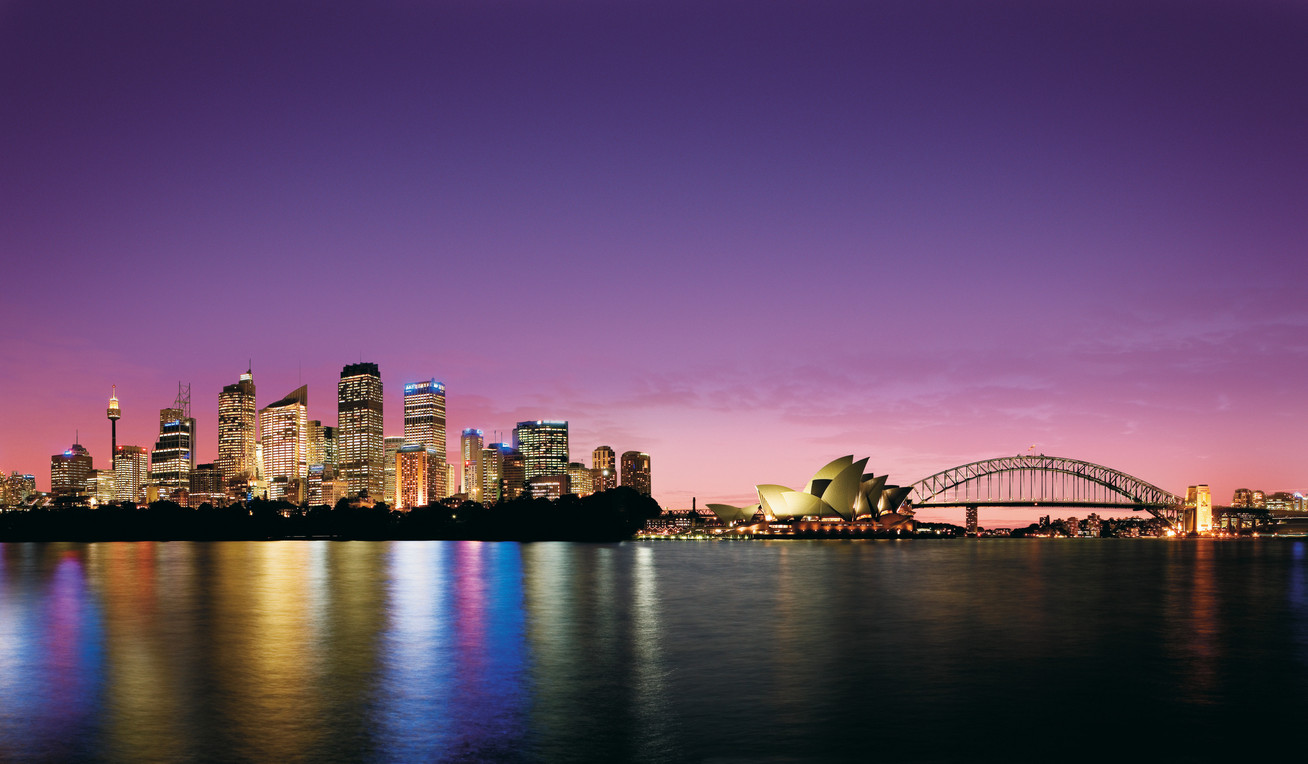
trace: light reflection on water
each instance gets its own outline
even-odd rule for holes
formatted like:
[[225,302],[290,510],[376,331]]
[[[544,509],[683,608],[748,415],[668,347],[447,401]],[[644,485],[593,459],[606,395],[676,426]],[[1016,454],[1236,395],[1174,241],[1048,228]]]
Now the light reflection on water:
[[1250,731],[1294,724],[1308,697],[1308,574],[1304,542],[1002,541],[975,542],[816,542],[565,544],[446,542],[289,542],[0,545],[0,761],[518,761],[967,760],[1056,748],[1089,756],[1129,750],[1173,760],[1204,760],[1235,751]]

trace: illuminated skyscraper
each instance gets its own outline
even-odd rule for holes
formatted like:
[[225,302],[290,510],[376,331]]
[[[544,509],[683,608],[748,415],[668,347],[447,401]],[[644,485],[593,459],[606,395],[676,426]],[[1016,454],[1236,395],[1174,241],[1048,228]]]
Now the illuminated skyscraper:
[[268,496],[270,500],[285,499],[293,501],[307,479],[309,459],[307,404],[307,384],[291,392],[284,398],[269,405],[259,412],[264,473],[268,486]]
[[482,485],[483,465],[482,459],[483,441],[483,430],[469,428],[462,431],[461,440],[461,453],[462,473],[461,492],[467,495],[470,501],[481,502],[483,495]]
[[569,461],[568,426],[566,421],[538,420],[519,422],[514,431],[514,445],[523,456],[525,476],[526,480],[545,475],[566,475]]
[[580,462],[573,462],[568,465],[569,488],[570,492],[580,497],[591,495],[594,491],[593,471]]
[[405,425],[404,440],[406,445],[419,445],[435,448],[439,456],[437,464],[429,461],[428,494],[434,498],[443,498],[447,493],[446,477],[444,465],[446,460],[446,394],[444,385],[433,379],[422,382],[407,384],[404,389],[404,415]]
[[501,500],[507,500],[519,498],[524,494],[526,483],[525,466],[522,454],[518,451],[505,444],[501,444],[501,455],[500,459],[501,471]]
[[366,490],[373,499],[380,499],[384,493],[383,394],[382,383],[377,363],[359,363],[344,366],[338,386],[338,417],[337,434],[339,471],[346,483],[349,495],[354,496]]
[[481,471],[482,503],[489,505],[499,503],[501,492],[501,452],[496,446],[501,444],[493,444],[481,450]]
[[647,453],[641,452],[629,451],[622,454],[621,467],[621,485],[630,487],[638,492],[647,496],[651,495],[651,480],[650,457]]
[[618,483],[618,474],[615,451],[609,446],[602,445],[594,449],[592,456],[592,468],[594,476],[593,492],[601,492],[617,487]]
[[236,383],[224,386],[219,394],[218,409],[218,455],[215,463],[221,477],[225,489],[234,485],[238,486],[256,478],[258,472],[256,446],[258,438],[256,394],[251,371],[247,370]]
[[397,454],[401,447],[405,445],[405,438],[400,436],[386,436],[384,442],[385,476],[383,494],[385,502],[392,507],[397,507]]
[[214,463],[196,464],[196,469],[192,472],[189,498],[192,506],[199,506],[205,503],[218,507],[226,505],[226,497],[221,474]]
[[151,455],[151,483],[157,487],[160,499],[174,500],[186,507],[190,483],[190,475],[195,466],[195,420],[191,416],[191,399],[190,386],[179,384],[178,395],[173,407],[160,409],[160,432]]
[[93,469],[92,458],[87,450],[82,445],[74,443],[67,451],[51,456],[51,493],[55,496],[90,496],[93,488],[87,484]]
[[408,510],[426,505],[438,498],[431,495],[428,479],[433,472],[432,463],[439,458],[435,447],[412,444],[406,444],[399,449],[396,456],[397,490],[397,507]]
[[443,499],[453,495],[457,492],[452,489],[458,485],[458,472],[455,464],[447,462],[444,467],[446,475],[446,496],[439,497]]
[[115,502],[140,502],[144,497],[144,487],[149,478],[148,455],[146,449],[138,446],[126,445],[118,447],[114,468],[115,476]]

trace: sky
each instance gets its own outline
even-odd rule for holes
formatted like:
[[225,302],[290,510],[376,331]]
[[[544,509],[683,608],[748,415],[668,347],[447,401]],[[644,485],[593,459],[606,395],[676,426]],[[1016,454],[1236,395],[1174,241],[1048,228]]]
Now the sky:
[[48,489],[50,457],[79,439],[101,467],[110,456],[106,401],[114,384],[123,409],[118,442],[150,447],[180,381],[190,383],[202,462],[216,457],[217,392],[251,366],[261,407],[307,383],[310,418],[335,423],[335,385],[346,363],[377,362],[385,385],[386,434],[402,434],[402,384],[432,377],[446,383],[450,454],[465,426],[505,435],[522,419],[568,419],[573,460],[587,461],[596,445],[651,453],[654,497],[666,507],[753,502],[757,482],[801,486],[821,464],[846,453],[870,457],[869,469],[903,485],[963,463],[1030,450],[1107,465],[1177,493],[1206,482],[1220,504],[1237,488],[1304,491],[1308,361],[1308,65],[1308,5],[1282,0],[1156,2],[730,1],[225,2],[0,0],[0,257],[3,261],[0,469],[32,473]]

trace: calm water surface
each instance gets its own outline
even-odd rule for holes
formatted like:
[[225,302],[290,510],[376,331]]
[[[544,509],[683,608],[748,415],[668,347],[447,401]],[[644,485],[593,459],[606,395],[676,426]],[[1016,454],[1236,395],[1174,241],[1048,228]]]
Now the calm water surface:
[[505,761],[920,761],[1091,759],[1226,760],[1260,755],[1295,735],[1308,708],[1308,550],[1302,541],[985,540],[977,541],[656,542],[609,545],[448,542],[312,542],[0,544],[0,761]]

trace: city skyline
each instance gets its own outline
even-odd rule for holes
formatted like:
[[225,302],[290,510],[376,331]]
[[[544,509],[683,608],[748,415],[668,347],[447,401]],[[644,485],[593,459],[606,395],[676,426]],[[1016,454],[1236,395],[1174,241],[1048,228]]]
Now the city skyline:
[[77,430],[100,470],[110,465],[106,400],[117,385],[119,444],[151,448],[180,381],[191,385],[198,463],[217,461],[217,394],[250,367],[261,391],[311,390],[308,418],[331,424],[339,369],[353,361],[379,364],[385,385],[385,436],[403,434],[403,385],[434,379],[448,386],[446,433],[475,427],[501,443],[521,420],[568,420],[574,462],[601,444],[654,455],[653,496],[666,507],[750,503],[750,488],[764,478],[800,485],[809,466],[849,452],[870,455],[869,468],[909,481],[974,460],[1034,450],[1112,466],[1174,492],[1203,483],[1224,503],[1238,487],[1277,492],[1308,488],[1299,377],[1308,372],[1308,307],[1300,296],[1308,274],[1308,148],[1301,139],[1308,9],[1284,3],[917,3],[681,3],[549,6],[381,3],[367,11],[327,2],[311,14],[250,3],[173,7],[128,1],[117,5],[9,3],[0,14],[1,97],[20,118],[0,124],[7,151],[0,174],[0,230],[12,289],[0,309],[7,332],[0,469],[33,473],[44,487],[51,454],[67,450]]

